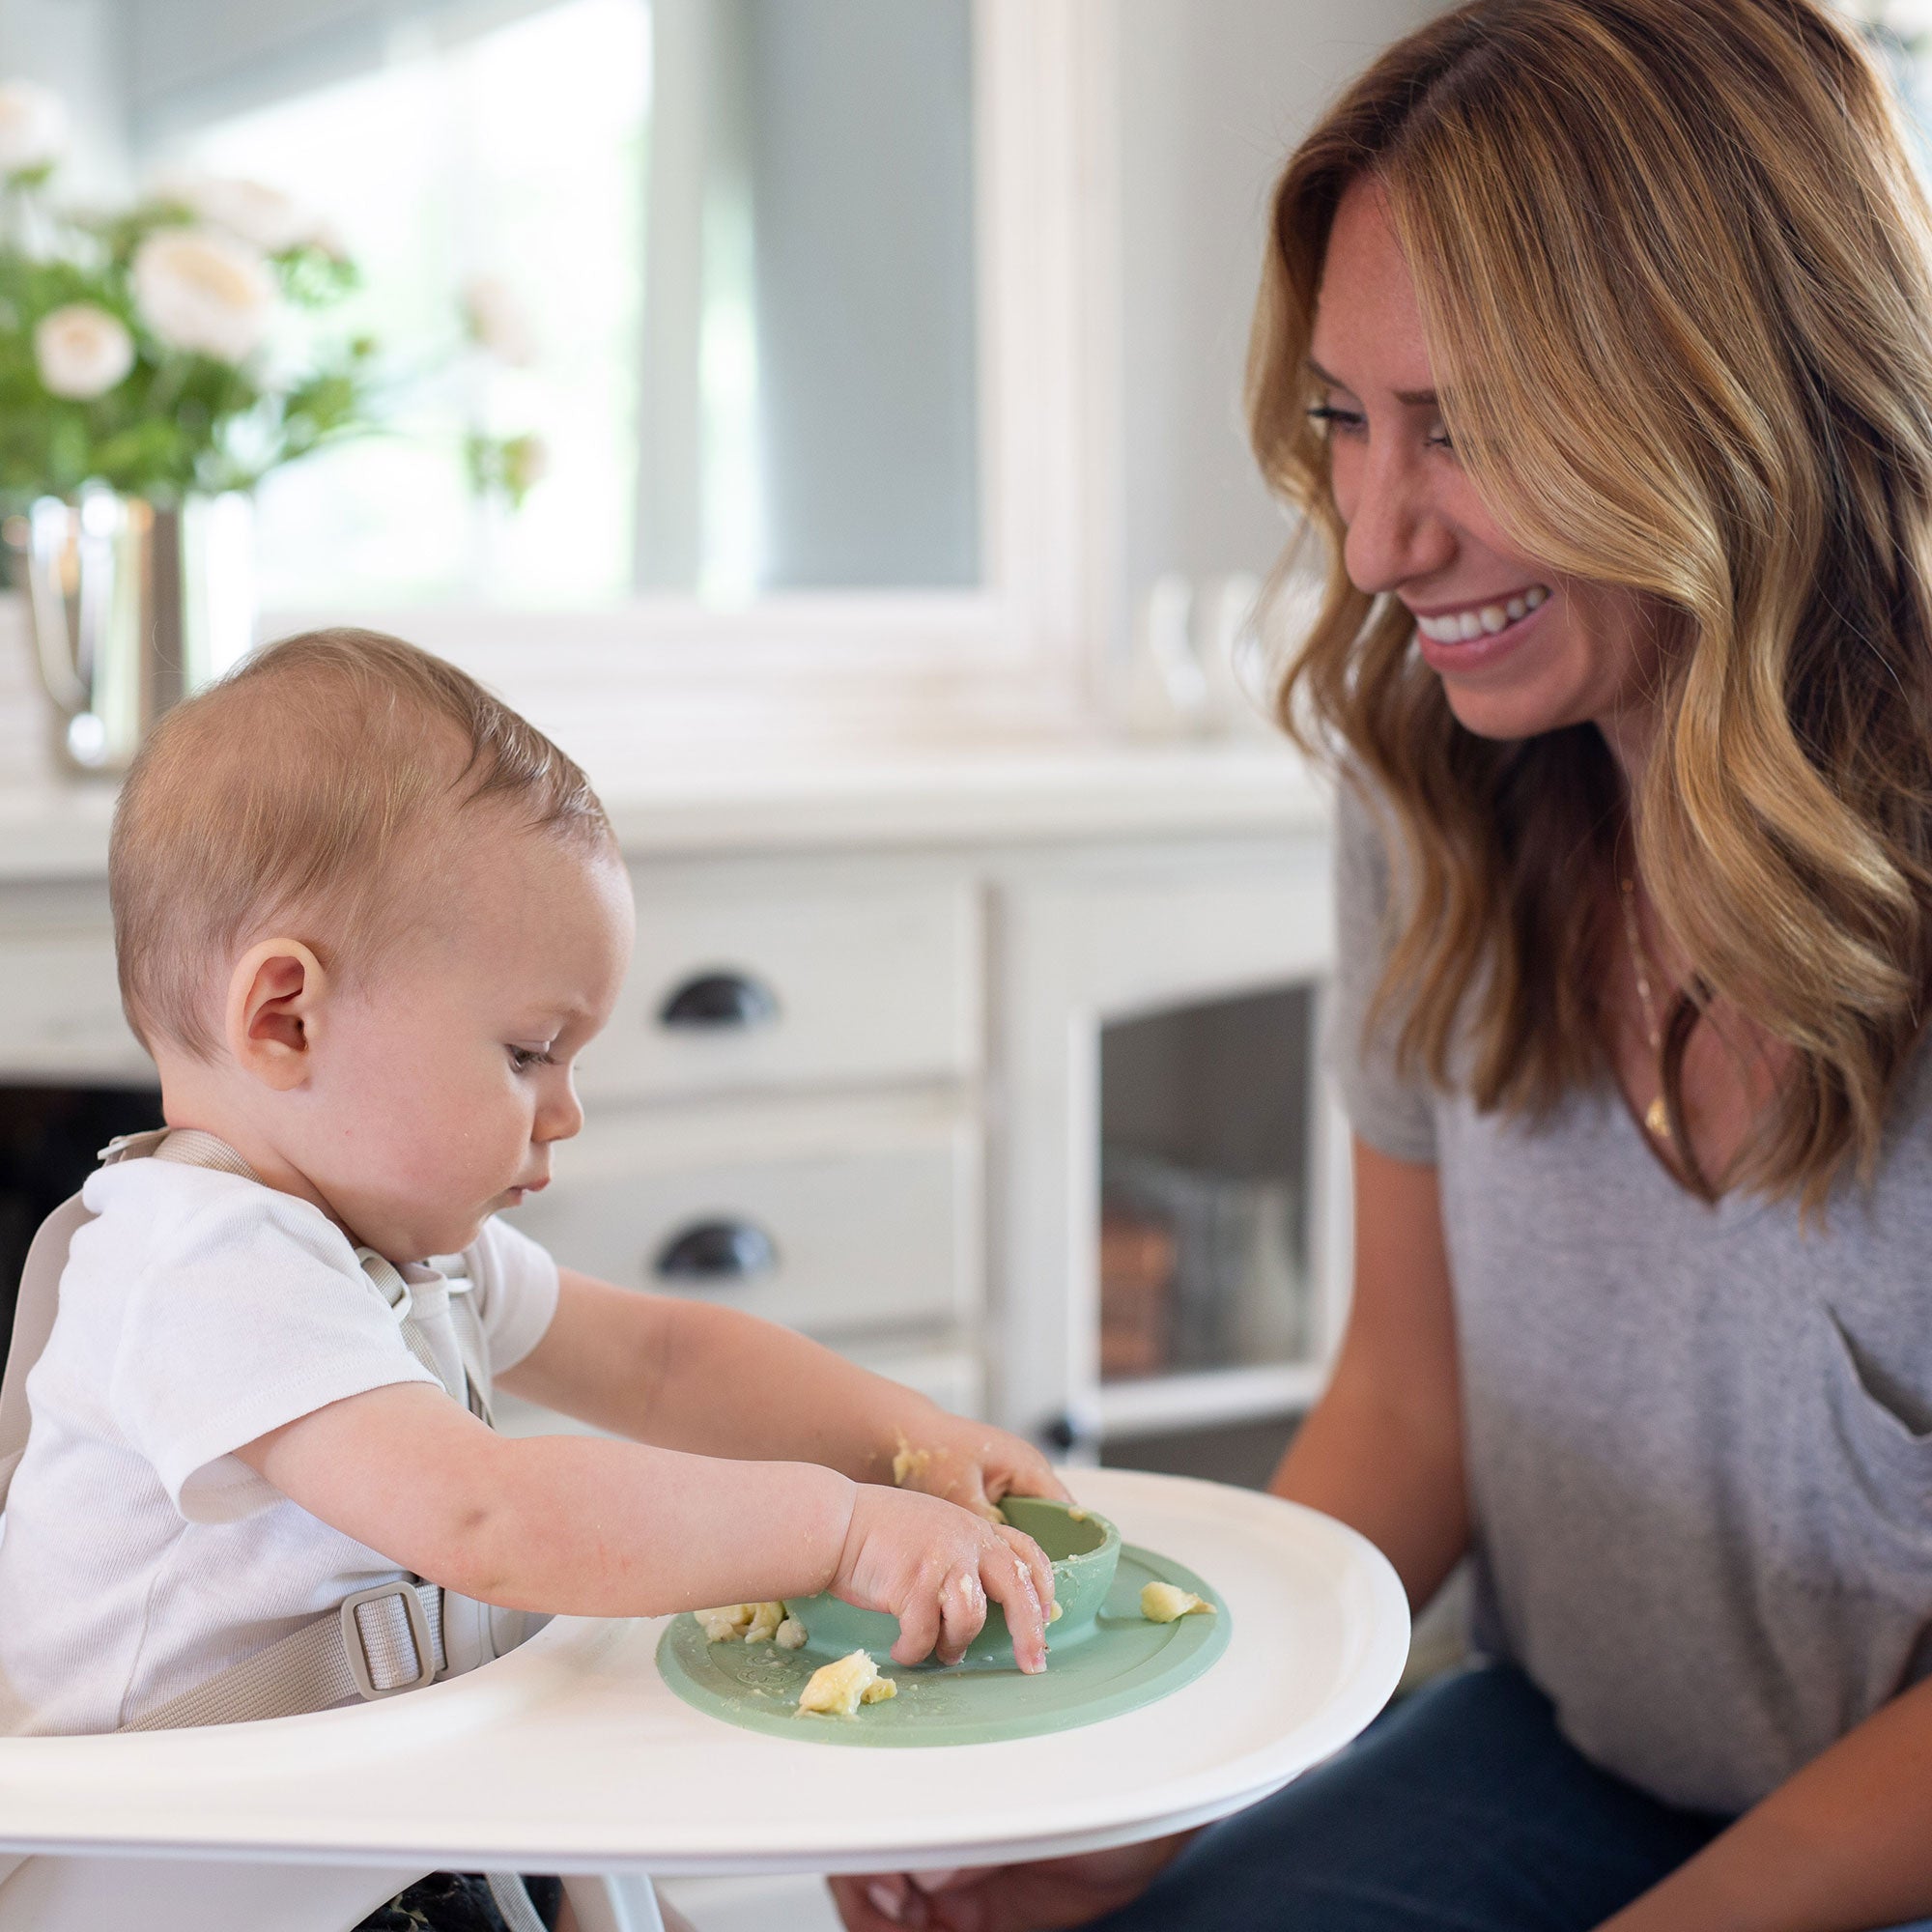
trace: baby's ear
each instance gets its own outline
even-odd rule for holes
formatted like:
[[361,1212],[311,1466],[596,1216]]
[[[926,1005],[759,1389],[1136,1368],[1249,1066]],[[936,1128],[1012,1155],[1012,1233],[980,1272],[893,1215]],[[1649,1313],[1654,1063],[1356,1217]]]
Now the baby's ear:
[[314,1029],[326,991],[326,973],[311,950],[299,941],[279,937],[257,943],[239,961],[231,978],[226,1013],[226,1044],[238,1066],[276,1091],[287,1092],[302,1084],[310,1070]]

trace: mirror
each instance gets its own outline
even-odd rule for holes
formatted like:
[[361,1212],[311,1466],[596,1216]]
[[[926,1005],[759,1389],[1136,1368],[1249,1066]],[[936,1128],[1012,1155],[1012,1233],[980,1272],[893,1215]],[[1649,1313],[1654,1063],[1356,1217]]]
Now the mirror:
[[[55,86],[70,103],[75,149],[59,178],[71,194],[106,201],[165,181],[227,176],[265,184],[295,199],[357,264],[362,283],[327,322],[380,340],[392,433],[340,444],[271,475],[259,494],[261,590],[269,611],[386,609],[436,602],[581,609],[660,594],[733,603],[779,592],[972,588],[980,581],[971,0],[0,0],[0,72]],[[489,506],[469,487],[468,440],[531,435],[534,479],[521,511]]]

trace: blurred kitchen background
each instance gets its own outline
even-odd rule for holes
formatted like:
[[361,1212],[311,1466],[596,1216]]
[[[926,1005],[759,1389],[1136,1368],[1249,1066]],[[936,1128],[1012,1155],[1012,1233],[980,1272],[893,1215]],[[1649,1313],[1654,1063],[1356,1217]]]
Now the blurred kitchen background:
[[[1263,717],[1271,677],[1309,606],[1305,560],[1256,605],[1293,534],[1251,472],[1238,400],[1270,179],[1321,103],[1433,0],[0,0],[0,250],[47,246],[49,207],[114,212],[156,191],[180,198],[224,248],[331,293],[325,313],[267,302],[243,363],[272,386],[323,340],[368,337],[355,406],[374,428],[269,471],[224,523],[187,628],[225,613],[225,643],[176,639],[190,681],[247,643],[323,621],[391,628],[482,675],[590,766],[635,867],[640,939],[624,1005],[582,1066],[586,1128],[521,1221],[574,1264],[634,1286],[724,1298],[796,1325],[948,1403],[1032,1435],[1063,1457],[1262,1483],[1322,1380],[1347,1306],[1345,1135],[1316,1065],[1331,935],[1325,793]],[[151,1070],[120,1019],[103,882],[114,722],[50,642],[74,566],[30,623],[22,532],[40,479],[0,436],[13,588],[0,593],[0,1295],[10,1295],[30,1234],[110,1136],[156,1118]],[[673,1889],[705,1931],[831,1924],[815,1887],[744,1882]],[[1910,88],[1932,0],[1860,0]],[[96,328],[75,350],[117,383],[116,338]],[[181,395],[163,343],[154,395]]]
[[[1348,1268],[1343,1133],[1315,1065],[1331,934],[1325,794],[1260,714],[1308,592],[1303,568],[1259,619],[1256,595],[1292,534],[1251,472],[1238,400],[1270,179],[1318,106],[1429,0],[1,0],[0,77],[51,88],[66,105],[65,150],[45,192],[77,206],[121,207],[160,184],[263,184],[306,248],[360,270],[326,326],[370,335],[376,431],[275,469],[256,489],[245,567],[257,639],[329,620],[391,628],[484,676],[591,767],[636,867],[640,941],[624,1006],[582,1067],[586,1128],[521,1222],[576,1264],[635,1286],[724,1297],[807,1329],[870,1365],[1084,1459],[1263,1483],[1337,1345]],[[75,769],[71,724],[44,691],[19,589],[0,596],[0,1283],[12,1284],[29,1234],[110,1136],[155,1119],[150,1070],[119,1017],[103,878],[112,778]],[[704,1929],[820,1922],[806,1895],[716,1885],[686,1902]],[[522,506],[475,484],[476,448],[516,445]],[[298,355],[304,320],[258,353]]]
[[[1340,79],[1424,8],[1204,0],[0,0],[0,77],[51,89],[66,110],[48,197],[77,209],[115,209],[158,188],[268,249],[291,240],[355,262],[355,283],[325,326],[373,338],[375,430],[273,470],[253,494],[255,635],[343,619],[389,626],[483,673],[589,762],[626,832],[645,914],[635,1001],[584,1075],[593,1117],[538,1232],[616,1278],[734,1295],[1080,1454],[1155,1459],[1258,1481],[1318,1379],[1339,1310],[1340,1182],[1312,1055],[1327,940],[1323,798],[1260,714],[1303,582],[1270,626],[1253,609],[1290,532],[1249,468],[1238,393],[1269,181],[1297,130]],[[74,772],[37,677],[19,592],[0,606],[0,964],[10,1159],[9,1253],[77,1148],[152,1104],[114,1008],[99,872],[112,780]],[[467,442],[479,427],[529,446],[522,506],[473,489]],[[272,361],[324,324],[294,314],[255,354]],[[242,220],[208,184],[273,189]],[[76,1122],[56,1157],[45,1120]]]

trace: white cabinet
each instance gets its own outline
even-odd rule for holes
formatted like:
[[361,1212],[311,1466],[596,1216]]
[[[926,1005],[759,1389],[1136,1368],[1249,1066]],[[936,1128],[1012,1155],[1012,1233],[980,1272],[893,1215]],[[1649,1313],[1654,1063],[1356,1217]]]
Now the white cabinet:
[[153,1067],[123,1018],[113,952],[111,923],[104,881],[0,883],[0,1082],[98,1084],[152,1081]]
[[[1106,1029],[1220,1001],[1319,983],[1331,950],[1324,808],[1295,765],[1277,753],[1115,750],[956,774],[904,773],[803,790],[800,804],[727,802],[709,825],[689,805],[667,836],[668,812],[613,800],[639,903],[638,951],[616,1014],[581,1064],[584,1127],[517,1220],[567,1263],[631,1288],[705,1295],[791,1324],[886,1373],[1020,1430],[1094,1443],[1106,1434],[1286,1411],[1317,1388],[1338,1331],[1342,1272],[1332,1125],[1308,1063],[1258,1055],[1249,1079],[1292,1083],[1298,1242],[1293,1264],[1314,1286],[1311,1315],[1291,1324],[1270,1307],[1245,1325],[1294,1338],[1126,1380],[1101,1378],[1099,1245]],[[0,840],[0,1114],[7,1084],[147,1084],[153,1071],[120,1017],[102,878],[9,877]]]
[[10,935],[0,941],[0,1009],[6,1016],[4,1044],[0,1044],[0,1072],[13,1079],[92,1081],[143,1077],[152,1072],[122,1013],[110,930],[99,923],[91,928],[53,934]]
[[1290,1411],[1318,1392],[1339,1335],[1348,1269],[1337,1118],[1305,1052],[1294,1105],[1307,1115],[1301,1190],[1310,1317],[1294,1355],[1102,1383],[1101,1355],[1102,1030],[1113,1024],[1275,988],[1305,986],[1317,1003],[1334,946],[1325,838],[1316,831],[1286,838],[1181,841],[1072,868],[1037,867],[1009,881],[1000,899],[1000,1020],[995,1054],[1008,1072],[1009,1099],[993,1167],[1001,1301],[995,1366],[1001,1418],[1036,1432],[1052,1431],[1066,1448],[1094,1448],[1108,1436]]
[[725,1104],[696,1102],[653,1110],[589,1111],[580,1144],[559,1151],[552,1186],[515,1214],[516,1223],[572,1264],[619,1285],[703,1295],[831,1339],[871,1331],[950,1330],[974,1324],[980,1302],[979,1122],[952,1101],[867,1097]]
[[982,1396],[984,993],[981,875],[958,856],[830,851],[781,858],[739,854],[633,861],[639,936],[612,1024],[587,1049],[578,1078],[586,1117],[579,1142],[559,1152],[552,1187],[519,1210],[518,1222],[572,1264],[624,1286],[702,1296],[786,1323],[915,1383],[978,1407]]
[[969,1076],[980,1059],[980,936],[975,883],[947,869],[741,866],[635,867],[639,915],[636,952],[617,1014],[584,1058],[580,1084],[585,1096],[663,1097]]

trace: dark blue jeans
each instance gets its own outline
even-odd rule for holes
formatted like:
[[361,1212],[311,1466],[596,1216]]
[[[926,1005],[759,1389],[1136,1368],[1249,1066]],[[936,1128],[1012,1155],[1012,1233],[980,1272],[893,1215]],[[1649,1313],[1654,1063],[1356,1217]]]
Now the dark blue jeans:
[[1693,1855],[1729,1821],[1720,1816],[1669,1807],[1588,1762],[1559,1736],[1548,1700],[1513,1666],[1491,1664],[1439,1681],[1399,1704],[1347,1751],[1253,1808],[1209,1830],[1135,1903],[1094,1923],[1090,1932],[1588,1932]]

